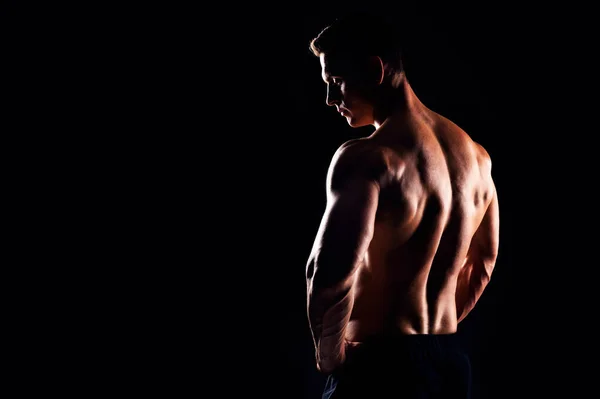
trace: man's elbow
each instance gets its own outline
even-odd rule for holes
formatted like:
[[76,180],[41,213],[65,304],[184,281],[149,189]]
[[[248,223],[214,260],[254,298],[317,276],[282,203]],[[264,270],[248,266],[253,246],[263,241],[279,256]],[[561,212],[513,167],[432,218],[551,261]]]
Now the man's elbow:
[[307,271],[307,279],[309,275],[314,286],[323,289],[333,289],[345,286],[351,281],[355,271],[357,270],[358,263],[354,254],[332,253],[319,252]]

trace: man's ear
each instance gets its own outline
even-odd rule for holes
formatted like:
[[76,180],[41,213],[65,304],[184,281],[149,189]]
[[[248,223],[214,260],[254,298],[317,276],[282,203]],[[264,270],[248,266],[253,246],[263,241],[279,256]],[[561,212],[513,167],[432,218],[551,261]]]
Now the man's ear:
[[375,79],[376,84],[379,85],[383,82],[384,76],[384,67],[382,59],[378,56],[371,56],[370,58],[371,70],[373,71],[373,75],[372,75]]

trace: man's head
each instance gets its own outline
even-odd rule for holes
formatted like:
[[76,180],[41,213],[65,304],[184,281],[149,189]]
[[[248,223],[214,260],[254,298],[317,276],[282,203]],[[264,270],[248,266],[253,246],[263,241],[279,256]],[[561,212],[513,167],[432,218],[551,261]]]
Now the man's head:
[[383,92],[397,87],[404,75],[401,51],[396,30],[383,19],[368,15],[350,15],[336,20],[320,32],[310,43],[311,52],[320,58],[323,78],[327,85],[327,104],[336,107],[347,119],[349,124],[355,128],[373,123],[374,113]]

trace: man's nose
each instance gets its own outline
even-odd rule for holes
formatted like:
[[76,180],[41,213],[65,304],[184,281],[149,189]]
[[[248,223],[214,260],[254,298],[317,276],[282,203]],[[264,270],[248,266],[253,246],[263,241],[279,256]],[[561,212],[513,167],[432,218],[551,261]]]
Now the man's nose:
[[329,86],[328,85],[326,99],[326,103],[328,106],[332,106],[340,103],[340,97],[338,92],[339,91],[334,88],[333,89]]

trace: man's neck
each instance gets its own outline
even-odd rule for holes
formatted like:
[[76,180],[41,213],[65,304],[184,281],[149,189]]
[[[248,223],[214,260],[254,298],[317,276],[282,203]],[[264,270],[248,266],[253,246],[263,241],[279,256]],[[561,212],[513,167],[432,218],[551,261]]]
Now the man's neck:
[[406,118],[414,113],[421,112],[424,106],[413,91],[405,76],[399,84],[398,87],[390,89],[380,107],[376,112],[373,125],[377,130],[387,120],[392,117],[397,118]]

